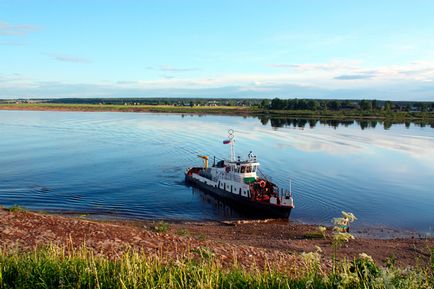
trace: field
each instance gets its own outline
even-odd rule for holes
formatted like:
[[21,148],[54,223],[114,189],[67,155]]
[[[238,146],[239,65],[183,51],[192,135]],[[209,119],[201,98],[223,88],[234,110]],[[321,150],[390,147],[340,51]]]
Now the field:
[[252,112],[252,109],[246,107],[226,106],[211,107],[207,106],[194,106],[196,107],[184,106],[158,105],[127,105],[97,104],[41,104],[6,104],[0,105],[0,110],[43,110],[66,111],[103,111],[126,112],[149,112],[172,113],[192,113],[215,114],[248,114]]

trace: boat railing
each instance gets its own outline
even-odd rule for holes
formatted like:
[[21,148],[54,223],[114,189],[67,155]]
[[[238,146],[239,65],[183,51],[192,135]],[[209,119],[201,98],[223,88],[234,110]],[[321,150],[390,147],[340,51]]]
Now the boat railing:
[[223,179],[239,182],[243,181],[241,180],[243,179],[239,176],[238,175],[226,174],[227,175],[223,175]]
[[278,195],[280,200],[284,199],[285,198],[291,197],[291,193],[290,191],[286,189],[280,188],[280,190],[278,190]]

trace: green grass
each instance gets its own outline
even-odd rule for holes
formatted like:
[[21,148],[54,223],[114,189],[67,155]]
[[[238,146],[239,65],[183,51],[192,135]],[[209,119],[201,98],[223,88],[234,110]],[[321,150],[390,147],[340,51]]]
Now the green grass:
[[319,253],[308,253],[303,255],[296,277],[269,269],[243,269],[235,264],[227,267],[223,266],[208,248],[201,248],[192,250],[192,257],[175,260],[163,260],[156,257],[148,257],[137,252],[129,252],[114,259],[98,255],[86,249],[74,250],[52,246],[44,249],[39,249],[32,252],[0,251],[0,288],[430,288],[434,286],[432,270],[429,266],[402,270],[395,267],[387,268],[380,268],[370,258],[365,255],[351,261],[342,261],[337,264],[333,274],[324,272],[319,265]]
[[26,212],[27,210],[25,208],[18,205],[14,205],[6,209],[7,211],[12,212]]
[[178,229],[176,232],[177,235],[182,236],[188,237],[192,235],[191,234],[187,229],[183,228],[182,229]]
[[317,231],[309,231],[311,232],[307,232],[304,234],[305,238],[310,239],[325,239],[323,234],[321,232]]
[[323,226],[318,226],[316,231],[310,231],[305,233],[305,238],[312,239],[326,239],[327,236],[326,233],[327,228]]
[[167,222],[163,221],[158,221],[160,222],[154,223],[151,227],[151,228],[154,232],[163,233],[167,233],[169,230],[170,226]]

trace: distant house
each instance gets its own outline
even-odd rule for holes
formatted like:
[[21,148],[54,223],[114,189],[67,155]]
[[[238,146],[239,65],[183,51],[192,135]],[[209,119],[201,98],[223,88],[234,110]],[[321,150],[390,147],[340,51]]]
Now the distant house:
[[208,101],[207,106],[218,106],[218,105],[217,101]]

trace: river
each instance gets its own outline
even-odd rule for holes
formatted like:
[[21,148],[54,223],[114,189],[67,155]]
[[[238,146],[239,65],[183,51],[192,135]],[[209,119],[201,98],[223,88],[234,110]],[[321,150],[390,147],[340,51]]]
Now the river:
[[296,207],[291,214],[291,219],[309,223],[327,224],[343,210],[353,212],[358,218],[357,225],[382,226],[432,233],[434,224],[434,130],[430,125],[408,123],[394,124],[370,121],[360,122],[325,121],[297,119],[274,119],[232,116],[99,112],[0,111],[0,204],[6,206],[19,205],[32,210],[79,215],[83,214],[104,218],[191,220],[217,220],[249,217],[193,188],[185,185],[183,173],[186,167],[202,164],[197,155],[215,156],[219,159],[229,157],[229,146],[221,144],[229,128],[235,129],[236,154],[245,157],[252,150],[260,162],[262,171],[279,185],[288,187],[290,177]]

